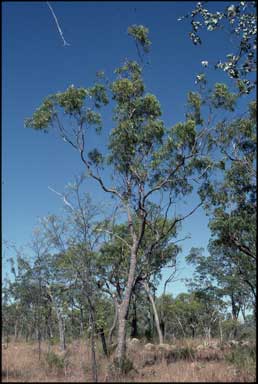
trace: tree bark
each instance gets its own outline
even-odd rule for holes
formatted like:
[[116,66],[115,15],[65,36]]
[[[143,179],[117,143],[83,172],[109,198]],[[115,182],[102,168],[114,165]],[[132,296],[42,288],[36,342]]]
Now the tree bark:
[[126,354],[126,326],[125,309],[125,305],[122,306],[119,306],[118,311],[118,342],[116,354],[117,361],[119,370],[122,372]]
[[66,348],[65,333],[65,322],[63,318],[62,314],[54,297],[50,291],[49,290],[49,294],[52,302],[53,303],[56,314],[57,315],[59,332],[60,344],[60,348],[63,352]]
[[92,372],[92,378],[93,382],[98,382],[97,364],[96,360],[95,341],[95,333],[96,329],[95,322],[95,318],[93,309],[90,304],[90,325],[91,333],[90,331],[91,337],[91,354]]
[[162,344],[163,344],[163,335],[160,326],[159,318],[154,299],[150,291],[150,289],[148,284],[145,280],[143,283],[143,286],[145,290],[152,305],[154,315],[155,323],[159,338],[159,343]]
[[103,327],[102,327],[99,329],[99,333],[101,340],[103,352],[106,357],[108,356],[108,352],[107,348],[105,335]]
[[223,332],[221,320],[219,320],[219,326],[220,340],[221,344],[223,341]]
[[80,307],[80,335],[82,338],[83,334],[83,327],[84,329],[83,324],[83,309],[84,308]]
[[58,318],[59,336],[60,338],[60,347],[63,352],[66,348],[65,333],[65,323],[63,318],[59,311],[58,312],[57,314]]
[[118,343],[116,353],[116,358],[118,366],[119,371],[122,373],[126,355],[126,323],[132,291],[134,283],[134,279],[136,266],[136,258],[137,254],[136,250],[137,246],[135,241],[131,250],[130,265],[127,283],[125,293],[124,299],[121,304],[118,305]]
[[112,343],[112,337],[116,327],[118,318],[118,307],[116,301],[115,303],[115,314],[114,318],[113,323],[110,329],[108,339],[108,345],[110,346]]
[[132,327],[131,330],[131,336],[132,338],[136,338],[138,336],[137,321],[136,302],[134,298],[133,305],[133,314],[131,326]]

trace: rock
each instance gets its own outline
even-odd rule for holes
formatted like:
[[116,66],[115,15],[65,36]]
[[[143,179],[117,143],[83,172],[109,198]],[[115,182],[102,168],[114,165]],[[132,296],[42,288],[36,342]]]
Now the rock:
[[171,346],[168,344],[162,343],[164,344],[160,344],[157,346],[158,350],[162,350],[160,351],[165,350],[167,351],[171,349]]
[[232,346],[238,346],[239,344],[239,342],[235,340],[231,340],[230,342],[229,340],[229,345]]
[[248,341],[240,341],[239,345],[240,344],[242,346],[250,346],[250,342]]
[[129,349],[137,349],[137,346],[138,348],[140,344],[140,340],[136,338],[134,338],[128,341],[128,345]]
[[197,346],[196,349],[198,351],[202,350],[206,348],[204,345],[201,344]]
[[142,366],[143,368],[147,366],[150,366],[155,365],[157,358],[156,354],[151,352],[147,352],[147,353],[145,352],[142,357]]
[[147,343],[144,347],[145,350],[150,351],[155,351],[156,350],[156,346],[155,345],[151,343]]

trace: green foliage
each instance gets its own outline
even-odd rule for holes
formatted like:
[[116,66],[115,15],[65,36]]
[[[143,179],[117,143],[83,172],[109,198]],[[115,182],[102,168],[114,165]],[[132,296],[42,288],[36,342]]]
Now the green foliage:
[[89,95],[94,98],[94,103],[96,108],[100,108],[102,105],[106,105],[109,103],[109,99],[107,95],[106,89],[104,85],[99,83],[94,85],[93,87],[89,88]]
[[213,93],[211,97],[212,105],[216,108],[222,108],[226,110],[233,111],[234,111],[236,99],[237,95],[229,92],[228,88],[225,84],[221,84],[217,83],[218,84],[215,84]]
[[38,130],[46,130],[49,126],[49,125],[52,121],[54,113],[54,104],[51,97],[49,97],[44,100],[42,104],[34,113],[32,118],[27,118],[25,121],[25,127],[29,127]]
[[177,143],[177,146],[180,147],[187,145],[190,149],[194,145],[196,133],[195,126],[195,121],[193,120],[188,120],[184,123],[180,123],[176,124],[173,128],[173,133]]
[[83,105],[86,97],[88,94],[88,90],[84,88],[77,88],[72,85],[64,92],[62,93],[57,93],[56,96],[57,103],[64,109],[65,113],[72,115],[74,113],[79,112]]
[[103,156],[102,155],[97,149],[94,149],[88,153],[88,156],[90,160],[94,165],[98,166],[102,164],[104,160]]
[[148,28],[147,28],[142,25],[133,25],[128,28],[128,35],[133,37],[137,43],[141,44],[140,45],[146,53],[149,52],[149,47],[150,49],[151,42],[148,38],[148,34],[149,32]]
[[195,121],[196,125],[202,124],[203,123],[203,119],[201,117],[201,111],[202,99],[200,94],[195,92],[189,92],[188,94],[188,98],[187,100],[189,108],[191,112],[187,113],[186,115],[187,119]]

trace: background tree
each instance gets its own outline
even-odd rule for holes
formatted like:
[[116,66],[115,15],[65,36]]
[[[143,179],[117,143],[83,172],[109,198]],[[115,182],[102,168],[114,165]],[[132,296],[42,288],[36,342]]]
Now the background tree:
[[[192,31],[190,37],[194,44],[201,44],[200,30],[205,29],[211,31],[222,30],[226,39],[229,32],[233,45],[234,53],[229,53],[225,62],[220,61],[214,66],[221,69],[232,79],[228,84],[215,84],[214,91],[208,91],[207,86],[207,79],[204,72],[198,75],[196,81],[199,87],[199,100],[203,109],[206,105],[211,113],[208,122],[212,121],[210,142],[214,152],[213,159],[214,173],[207,186],[205,195],[207,212],[210,217],[210,226],[212,237],[209,245],[210,257],[206,262],[216,275],[216,279],[231,292],[231,300],[235,318],[240,309],[240,304],[234,304],[237,296],[244,308],[247,296],[253,303],[254,312],[256,309],[256,272],[253,266],[256,261],[256,100],[253,100],[253,92],[256,86],[256,45],[255,38],[257,33],[256,2],[246,2],[242,1],[227,6],[224,10],[212,13],[204,6],[202,2],[198,2],[194,10],[185,16],[191,20]],[[216,112],[218,108],[226,112],[216,117]],[[208,67],[208,61],[202,61],[203,67]],[[241,113],[236,107],[241,104]],[[221,267],[216,272],[216,265]],[[223,283],[223,272],[225,277]]]

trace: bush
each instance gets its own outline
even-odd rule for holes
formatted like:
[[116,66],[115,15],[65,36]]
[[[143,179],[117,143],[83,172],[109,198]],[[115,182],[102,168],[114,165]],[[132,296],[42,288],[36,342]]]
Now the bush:
[[[134,370],[134,367],[132,361],[126,357],[125,357],[122,363],[121,370],[124,374],[128,374],[130,371]],[[116,371],[119,371],[120,369],[119,362],[117,358],[115,358],[113,364],[114,362],[114,367]]]
[[245,346],[238,346],[238,345],[233,347],[231,351],[225,356],[225,359],[232,364],[233,364],[238,368],[246,371],[251,374],[254,374],[256,369],[256,349],[255,345]]
[[51,346],[56,345],[60,343],[60,341],[59,337],[53,336],[55,337],[51,337],[49,340],[49,343]]
[[55,353],[52,351],[51,351],[46,354],[46,362],[48,366],[48,368],[52,369],[63,370],[65,366],[65,356],[59,356]]
[[173,349],[171,350],[166,352],[166,356],[165,356],[168,363],[174,362],[180,360],[193,360],[194,356],[195,356],[195,352],[192,348],[186,347],[179,347],[175,349]]

